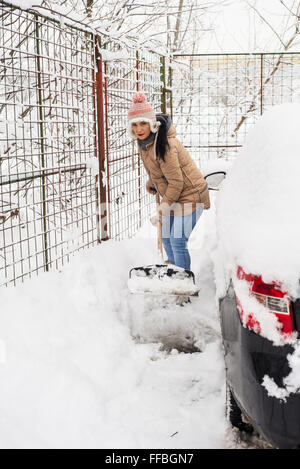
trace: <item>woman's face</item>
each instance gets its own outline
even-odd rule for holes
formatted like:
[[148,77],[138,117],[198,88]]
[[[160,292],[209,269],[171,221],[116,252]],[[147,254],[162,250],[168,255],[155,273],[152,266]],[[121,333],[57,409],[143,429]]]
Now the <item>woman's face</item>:
[[141,140],[147,139],[151,133],[150,126],[149,122],[141,121],[140,122],[136,122],[132,123],[132,129],[136,137]]

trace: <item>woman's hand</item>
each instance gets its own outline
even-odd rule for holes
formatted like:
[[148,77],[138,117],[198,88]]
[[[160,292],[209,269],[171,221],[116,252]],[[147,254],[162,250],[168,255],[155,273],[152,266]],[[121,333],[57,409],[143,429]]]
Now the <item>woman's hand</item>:
[[160,219],[162,224],[163,222],[165,217],[161,215],[159,216],[160,215],[155,215],[150,218],[150,222],[151,222],[153,226],[158,226],[158,223]]
[[146,184],[146,191],[151,194],[154,195],[158,192],[157,191],[155,187],[151,184],[148,181]]

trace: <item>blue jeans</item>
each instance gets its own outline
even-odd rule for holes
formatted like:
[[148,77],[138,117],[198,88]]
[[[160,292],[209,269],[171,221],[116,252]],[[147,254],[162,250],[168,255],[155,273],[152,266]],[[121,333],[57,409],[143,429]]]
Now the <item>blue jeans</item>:
[[187,247],[187,243],[191,233],[200,217],[203,211],[202,206],[189,215],[183,216],[173,216],[167,215],[162,225],[162,242],[169,261],[180,267],[190,270],[191,260]]

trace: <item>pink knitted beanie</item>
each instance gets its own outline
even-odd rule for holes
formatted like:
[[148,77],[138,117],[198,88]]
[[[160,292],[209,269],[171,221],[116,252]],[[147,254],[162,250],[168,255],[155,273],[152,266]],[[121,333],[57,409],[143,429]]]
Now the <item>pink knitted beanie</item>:
[[145,122],[149,122],[151,132],[156,133],[158,130],[160,122],[156,121],[156,116],[153,108],[147,101],[146,97],[143,93],[139,92],[133,95],[133,103],[131,107],[128,112],[128,132],[131,138],[136,138],[132,130],[132,122],[139,122],[143,121]]

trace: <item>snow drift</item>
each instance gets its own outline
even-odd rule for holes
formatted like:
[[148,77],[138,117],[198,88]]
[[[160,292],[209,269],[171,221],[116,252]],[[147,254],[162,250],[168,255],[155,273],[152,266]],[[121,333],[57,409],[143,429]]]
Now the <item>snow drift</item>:
[[299,181],[300,167],[299,149],[300,145],[299,118],[300,104],[285,104],[274,107],[266,112],[249,132],[245,144],[222,186],[219,194],[217,224],[219,244],[218,255],[219,259],[218,288],[220,294],[224,294],[228,278],[224,280],[221,271],[234,272],[236,265],[241,265],[246,272],[261,275],[266,283],[274,281],[279,282],[294,297],[299,296],[300,258],[299,240],[300,236],[300,222],[299,211],[300,189]]
[[[32,279],[22,286],[2,288],[0,319],[0,411],[1,415],[0,446],[6,448],[217,448],[223,447],[226,424],[224,413],[224,370],[219,338],[218,322],[214,304],[214,290],[210,264],[206,253],[202,249],[202,266],[194,266],[201,277],[204,293],[198,302],[184,307],[162,308],[153,301],[148,304],[139,296],[130,295],[126,284],[130,268],[137,264],[143,265],[153,262],[156,242],[150,239],[139,238],[121,242],[108,241],[73,258],[61,273],[51,272]],[[194,338],[202,352],[194,353],[179,353],[174,341],[188,336]]]

